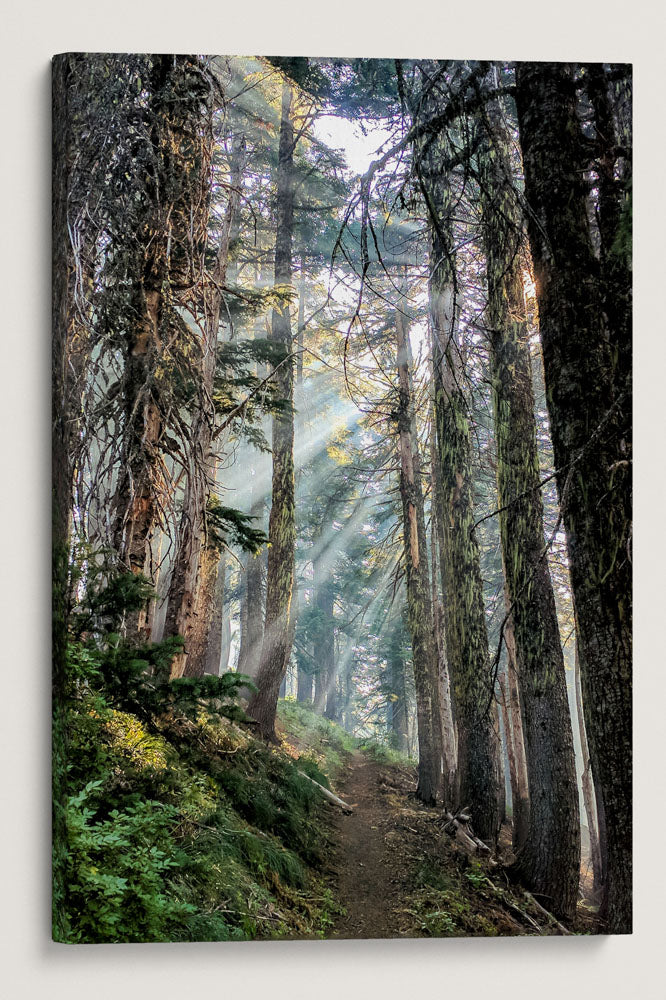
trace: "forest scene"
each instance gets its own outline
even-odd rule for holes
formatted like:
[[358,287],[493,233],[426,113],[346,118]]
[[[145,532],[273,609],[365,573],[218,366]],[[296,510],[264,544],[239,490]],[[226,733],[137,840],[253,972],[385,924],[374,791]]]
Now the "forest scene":
[[52,637],[53,939],[67,943],[630,934],[632,922],[632,71],[626,64],[74,53],[53,58]]

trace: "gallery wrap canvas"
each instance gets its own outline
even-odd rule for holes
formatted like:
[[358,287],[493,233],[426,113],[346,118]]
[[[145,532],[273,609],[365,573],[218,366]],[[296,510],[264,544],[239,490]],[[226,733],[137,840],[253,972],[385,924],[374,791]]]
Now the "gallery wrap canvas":
[[628,64],[402,59],[68,53],[53,59],[53,938],[63,944],[626,934],[632,930],[631,639],[632,635],[631,350],[632,72]]

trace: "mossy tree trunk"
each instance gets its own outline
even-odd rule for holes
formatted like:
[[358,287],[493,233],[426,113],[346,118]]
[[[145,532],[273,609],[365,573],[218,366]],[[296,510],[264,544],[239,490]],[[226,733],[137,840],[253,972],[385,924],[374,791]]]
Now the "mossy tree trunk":
[[432,600],[435,637],[438,661],[438,674],[442,720],[444,757],[447,770],[447,787],[454,789],[457,785],[457,737],[453,709],[449,668],[447,659],[444,608],[446,599],[443,589],[444,581],[443,554],[444,550],[443,509],[441,482],[441,473],[438,459],[435,421],[433,412],[430,429],[431,503],[430,509],[431,525]]
[[417,707],[419,756],[417,796],[429,805],[449,800],[449,789],[445,787],[447,772],[444,760],[443,735],[437,656],[430,588],[422,487],[410,369],[411,354],[407,321],[403,311],[406,300],[401,298],[395,311],[398,381],[398,447],[400,462],[400,493],[402,502],[404,559],[407,591],[408,624],[411,640]]
[[500,826],[499,743],[492,709],[494,694],[490,669],[478,545],[474,529],[474,508],[468,404],[464,390],[464,374],[459,344],[455,276],[455,259],[447,223],[446,198],[438,200],[441,216],[433,235],[431,257],[430,306],[433,335],[433,367],[438,456],[440,468],[443,505],[446,646],[458,734],[458,783],[457,805],[469,807],[475,832],[481,839],[494,842]]
[[[499,677],[503,699],[505,697],[509,720],[509,730],[507,734],[510,739],[515,761],[515,785],[512,777],[513,825],[512,841],[514,852],[518,853],[526,841],[529,829],[529,787],[518,679],[516,655],[512,617],[510,613],[505,625],[504,634],[507,656],[505,674]],[[507,613],[511,609],[507,599]]]
[[[293,365],[290,361],[281,366],[278,374],[280,395],[286,402],[286,411],[274,417],[272,447],[273,458],[272,501],[269,523],[269,541],[264,633],[261,657],[256,679],[257,691],[249,701],[248,713],[257,721],[260,734],[266,739],[275,740],[275,718],[279,691],[290,657],[293,634],[292,600],[294,579],[295,551],[293,371]],[[291,286],[294,183],[293,156],[295,143],[292,116],[292,89],[286,81],[282,89],[281,117],[277,177],[277,220],[275,262],[275,286],[283,289]],[[286,356],[292,351],[291,321],[288,303],[273,310],[271,335],[273,340],[282,346]]]
[[[619,305],[610,302],[611,281],[604,259],[595,257],[589,224],[584,168],[589,159],[578,119],[573,67],[569,64],[521,63],[516,66],[516,98],[525,176],[525,195],[529,206],[528,225],[537,290],[547,397],[562,514],[567,533],[568,551],[577,622],[585,722],[593,765],[600,781],[605,810],[608,857],[608,928],[615,933],[630,933],[632,921],[632,682],[631,659],[632,586],[631,573],[631,449],[630,334],[625,290],[618,288]],[[629,268],[629,234],[618,224],[612,247]],[[626,231],[628,206],[623,205]]]
[[529,343],[523,292],[520,215],[509,166],[508,145],[497,122],[493,122],[492,132],[480,152],[480,180],[488,295],[486,315],[489,331],[500,528],[507,593],[510,604],[523,714],[530,796],[529,831],[515,865],[529,889],[548,900],[552,912],[571,920],[576,910],[580,862],[580,829],[573,739],[555,601],[546,555]]

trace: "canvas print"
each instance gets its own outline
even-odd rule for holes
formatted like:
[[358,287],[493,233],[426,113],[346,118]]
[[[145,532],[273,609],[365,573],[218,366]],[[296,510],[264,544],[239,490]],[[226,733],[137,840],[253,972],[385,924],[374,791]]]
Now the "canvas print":
[[632,932],[631,689],[631,318],[632,76],[627,64],[71,53],[53,59],[53,936],[66,943],[607,934]]

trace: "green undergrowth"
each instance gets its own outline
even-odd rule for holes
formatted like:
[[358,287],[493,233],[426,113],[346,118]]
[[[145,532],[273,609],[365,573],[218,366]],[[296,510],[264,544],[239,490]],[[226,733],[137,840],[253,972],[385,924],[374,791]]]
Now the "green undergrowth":
[[411,758],[390,746],[373,740],[364,738],[356,742],[357,748],[374,761],[379,764],[390,766],[413,767],[415,763]]
[[313,756],[296,760],[278,749],[270,749],[233,721],[201,713],[195,721],[173,712],[148,726],[134,715],[110,708],[91,693],[83,698],[70,722],[68,786],[77,791],[69,796],[67,811],[68,843],[67,909],[69,940],[82,942],[220,940],[322,935],[335,904],[317,875],[327,845],[321,797],[314,785],[297,773],[300,769],[324,785],[328,780]]
[[[334,780],[340,773],[347,757],[355,748],[356,742],[352,736],[336,723],[315,712],[310,704],[298,702],[291,697],[278,702],[278,729],[284,731],[283,747],[287,753],[293,753],[293,747],[300,756],[300,768],[330,788],[327,778]],[[317,768],[325,777],[323,781],[314,772],[310,772],[309,767]]]
[[422,933],[434,937],[541,935],[546,936],[559,933],[555,922],[545,917],[520,887],[510,885],[503,877],[501,870],[486,861],[469,857],[463,853],[441,850],[436,854],[425,855],[417,866],[412,901],[412,914],[417,920]]
[[[304,726],[312,736],[301,755],[286,742],[283,748],[270,748],[251,734],[229,682],[175,686],[160,708],[156,693],[167,690],[159,669],[169,662],[171,649],[159,645],[130,649],[105,620],[99,627],[86,623],[86,631],[70,635],[66,700],[67,771],[65,899],[56,926],[65,928],[57,938],[72,943],[228,940],[323,936],[339,910],[319,871],[328,849],[326,806],[316,787],[299,770],[326,786],[345,750],[328,725],[320,741],[321,728],[306,710],[299,710],[297,744]],[[289,711],[281,716],[286,741],[291,738]]]

